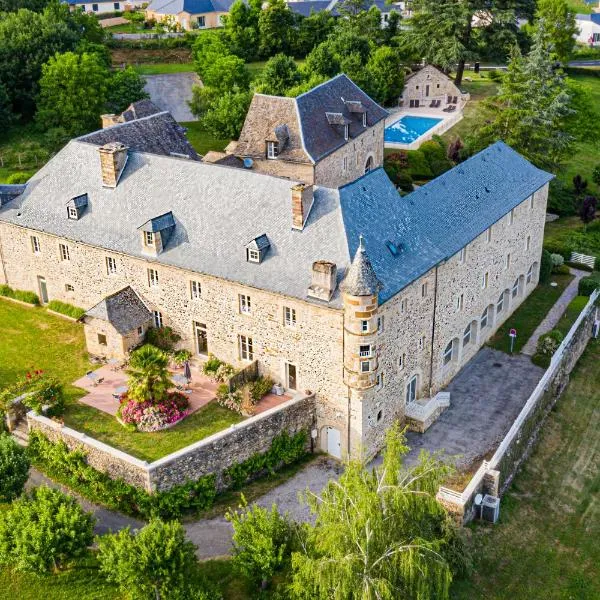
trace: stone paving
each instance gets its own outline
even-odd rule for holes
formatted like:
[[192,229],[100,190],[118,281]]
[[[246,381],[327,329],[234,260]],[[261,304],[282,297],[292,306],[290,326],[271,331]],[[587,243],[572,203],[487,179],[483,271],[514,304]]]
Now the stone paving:
[[197,120],[190,110],[188,103],[192,98],[192,86],[202,84],[196,73],[190,72],[176,73],[145,76],[146,82],[144,89],[149,94],[151,99],[159,108],[170,112],[177,122],[193,121]]
[[532,356],[535,354],[537,343],[540,337],[554,328],[571,301],[577,296],[579,280],[583,277],[590,274],[587,272],[571,268],[570,271],[575,277],[566,288],[563,293],[544,319],[536,329],[521,351],[524,355]]

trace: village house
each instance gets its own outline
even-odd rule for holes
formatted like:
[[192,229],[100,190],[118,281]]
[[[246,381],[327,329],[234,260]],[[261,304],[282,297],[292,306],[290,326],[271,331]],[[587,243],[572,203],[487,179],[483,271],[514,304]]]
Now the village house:
[[138,0],[120,0],[116,1],[112,0],[97,0],[93,1],[77,0],[66,0],[71,9],[79,9],[85,12],[97,14],[110,13],[117,11],[130,11],[143,6],[145,2]]
[[[279,123],[288,125],[290,147],[300,156],[296,178],[289,159],[286,177],[196,160],[183,133],[163,112],[124,122],[68,142],[25,186],[3,186],[0,192],[0,283],[38,293],[43,303],[55,298],[87,309],[84,328],[90,352],[106,357],[121,355],[142,341],[147,327],[169,325],[182,337],[181,344],[202,361],[211,353],[238,367],[257,360],[259,370],[289,390],[314,391],[317,413],[316,444],[334,456],[376,454],[392,421],[412,415],[411,407],[435,397],[537,285],[549,181],[552,176],[540,170],[500,141],[406,196],[400,196],[380,165],[383,132],[378,116],[385,113],[346,79],[334,78],[329,86],[345,85],[337,106],[317,89],[314,103],[288,99],[292,108],[285,110],[245,143],[258,139],[263,148]],[[348,141],[326,134],[324,146],[315,145],[322,128],[343,127],[345,122],[330,124],[326,114],[334,109],[350,122]],[[354,180],[347,182],[340,169],[330,180],[319,168],[330,156],[342,163],[341,147],[353,166]],[[365,169],[367,148],[374,152],[372,168]],[[363,108],[367,113],[349,111],[348,102]],[[377,141],[359,144],[362,136]]]
[[216,28],[222,26],[221,17],[229,12],[234,0],[151,0],[145,11],[146,19],[173,25],[177,25],[184,30]]
[[464,94],[454,83],[452,79],[432,65],[427,65],[406,77],[404,88],[398,106],[406,108],[432,107],[436,108],[449,105],[460,106],[464,105],[469,98],[469,94]]

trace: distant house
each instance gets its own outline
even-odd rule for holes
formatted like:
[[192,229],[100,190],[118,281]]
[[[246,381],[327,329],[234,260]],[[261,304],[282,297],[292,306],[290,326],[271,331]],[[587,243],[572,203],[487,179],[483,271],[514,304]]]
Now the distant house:
[[69,7],[73,9],[78,8],[83,10],[84,12],[100,14],[118,11],[129,11],[141,7],[146,3],[141,0],[129,0],[125,1],[103,0],[88,1],[72,0],[67,0]]
[[177,24],[184,30],[216,28],[222,26],[221,17],[227,14],[234,0],[152,0],[146,9],[146,18],[165,23]]
[[600,45],[600,14],[576,14],[576,24],[579,28],[579,32],[576,36],[576,40],[581,43],[591,46],[596,46]]
[[[337,17],[341,14],[339,9],[342,2],[339,0],[288,0],[287,3],[290,10],[296,14],[307,17],[312,13],[318,13],[326,10],[330,12],[333,16]],[[405,16],[405,2],[399,2],[389,3],[384,0],[365,0],[364,5],[364,10],[368,10],[374,6],[380,10],[381,14],[382,26],[386,25],[390,15],[393,11]]]

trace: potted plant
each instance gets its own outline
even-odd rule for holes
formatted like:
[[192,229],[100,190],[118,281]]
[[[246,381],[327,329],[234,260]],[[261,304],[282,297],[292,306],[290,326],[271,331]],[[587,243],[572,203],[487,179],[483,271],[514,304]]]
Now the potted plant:
[[186,349],[181,349],[174,352],[172,358],[175,365],[179,368],[183,366],[185,362],[191,359],[192,355],[190,351]]

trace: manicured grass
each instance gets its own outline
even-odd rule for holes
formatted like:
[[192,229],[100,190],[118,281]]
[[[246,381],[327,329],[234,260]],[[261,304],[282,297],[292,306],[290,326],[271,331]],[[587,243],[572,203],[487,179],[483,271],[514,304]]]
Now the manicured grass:
[[198,121],[193,121],[191,122],[184,122],[180,123],[187,129],[187,135],[188,139],[194,148],[199,154],[203,155],[212,150],[222,152],[230,141],[229,139],[220,139],[216,138],[206,131]]
[[553,287],[549,284],[540,284],[498,330],[496,334],[489,340],[488,345],[498,350],[510,352],[510,341],[509,332],[512,327],[518,331],[514,346],[514,353],[518,353],[556,302],[573,277],[572,275],[553,275],[550,282],[557,282],[557,286]]
[[153,75],[186,72],[194,72],[194,64],[190,62],[186,63],[151,63],[135,65],[133,67],[138,74],[143,75]]
[[82,325],[49,314],[42,308],[31,308],[0,298],[0,322],[2,326],[2,334],[0,338],[0,388],[10,385],[29,370],[40,369],[58,378],[68,386],[67,390],[71,399],[80,397],[83,392],[69,384],[84,374],[90,367],[85,345]]
[[65,411],[64,418],[65,425],[86,434],[143,460],[153,461],[244,420],[240,415],[220,406],[213,401],[171,429],[151,433],[131,432],[125,428],[112,416],[77,402],[70,403]]
[[10,175],[17,173],[27,173],[30,177],[49,160],[50,154],[42,134],[37,130],[33,124],[28,124],[14,127],[0,136],[0,183],[5,183]]
[[455,582],[452,589],[453,600],[520,600],[539,598],[550,600],[594,600],[600,597],[600,455],[600,343],[592,340],[572,374],[569,386],[544,425],[537,446],[502,500],[499,525],[493,526],[473,525],[470,543],[474,559],[474,573],[469,579]]
[[545,244],[551,247],[554,245],[559,247],[574,248],[578,252],[595,256],[600,256],[600,221],[592,222],[585,229],[580,219],[576,215],[571,217],[563,217],[546,224],[544,240]]
[[589,300],[589,297],[585,296],[576,296],[569,304],[555,328],[559,330],[565,336],[577,319]]

